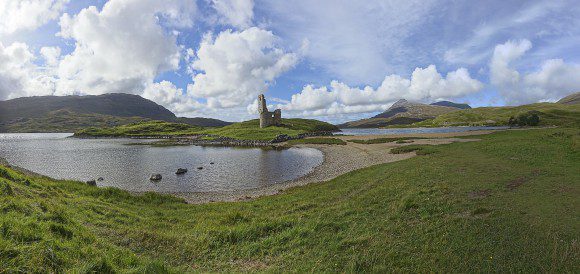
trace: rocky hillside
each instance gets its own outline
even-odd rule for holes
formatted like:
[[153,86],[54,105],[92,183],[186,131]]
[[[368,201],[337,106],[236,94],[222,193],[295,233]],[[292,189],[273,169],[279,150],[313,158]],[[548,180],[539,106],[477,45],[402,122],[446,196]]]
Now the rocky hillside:
[[[401,125],[410,124],[421,121],[434,118],[442,114],[457,111],[463,108],[470,108],[469,105],[459,104],[446,101],[438,102],[430,105],[410,102],[404,99],[401,99],[394,104],[386,111],[368,119],[365,119],[349,122],[339,125],[340,128],[350,128],[354,127],[363,128],[367,128],[380,127],[392,125]],[[450,106],[435,105],[437,104],[445,104]]]
[[0,102],[0,132],[71,132],[88,127],[95,127],[114,126],[148,120],[156,120],[185,123],[198,126],[223,126],[231,123],[214,119],[200,118],[178,118],[171,111],[156,103],[136,95],[117,93],[113,93],[95,96],[44,96],[19,98]]
[[576,93],[571,94],[559,100],[557,103],[564,104],[570,104],[568,105],[576,104],[580,104],[580,92],[576,92]]

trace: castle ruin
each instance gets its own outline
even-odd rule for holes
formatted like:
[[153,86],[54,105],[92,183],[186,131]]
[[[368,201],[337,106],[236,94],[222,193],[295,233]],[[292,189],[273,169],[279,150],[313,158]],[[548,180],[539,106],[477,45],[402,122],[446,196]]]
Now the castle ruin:
[[277,126],[281,125],[281,109],[277,109],[273,112],[269,112],[267,108],[265,97],[262,93],[258,97],[258,110],[260,117],[260,128],[264,128],[270,126]]

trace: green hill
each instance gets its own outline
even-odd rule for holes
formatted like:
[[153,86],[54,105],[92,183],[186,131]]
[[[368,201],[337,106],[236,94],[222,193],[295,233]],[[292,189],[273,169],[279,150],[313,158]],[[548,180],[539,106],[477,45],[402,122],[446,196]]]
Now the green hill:
[[277,135],[285,134],[291,136],[295,136],[299,134],[311,132],[330,131],[338,131],[339,129],[334,125],[321,121],[309,119],[300,119],[295,118],[291,119],[282,119],[283,126],[272,126],[264,128],[259,128],[259,120],[257,119],[242,122],[219,128],[205,130],[204,133],[213,134],[221,136],[233,138],[241,140],[273,140]]
[[580,127],[580,104],[574,104],[570,105],[555,103],[537,103],[513,107],[484,107],[461,110],[440,115],[435,118],[413,124],[413,126],[475,126],[485,126],[508,125],[509,117],[516,117],[521,114],[533,111],[537,112],[540,118],[540,126],[553,126],[551,125],[561,126]]
[[237,123],[222,127],[216,128],[206,128],[179,123],[172,123],[160,121],[148,121],[134,124],[124,125],[113,127],[104,127],[98,128],[94,127],[77,131],[74,136],[83,137],[123,137],[152,136],[205,134],[210,134],[242,140],[271,140],[281,134],[285,134],[291,136],[295,136],[299,134],[311,132],[330,131],[338,131],[337,127],[328,123],[316,120],[302,119],[282,119],[283,125],[279,127],[275,126],[264,128],[259,128],[259,121],[258,119]]
[[278,195],[241,202],[190,205],[177,198],[151,193],[135,196],[118,189],[92,187],[80,182],[54,180],[44,177],[28,176],[0,165],[0,270],[10,273],[114,273],[265,272],[375,272],[473,272],[530,272],[580,273],[580,220],[580,173],[576,171],[580,163],[580,131],[576,129],[539,129],[510,131],[475,137],[483,140],[430,147],[430,154],[398,162],[378,165],[349,173],[329,181],[290,189]]
[[145,136],[188,135],[197,133],[204,129],[203,127],[193,126],[187,124],[166,122],[162,121],[148,121],[137,123],[117,126],[115,127],[103,127],[99,128],[95,127],[88,128],[75,132],[75,136],[80,137],[130,137]]

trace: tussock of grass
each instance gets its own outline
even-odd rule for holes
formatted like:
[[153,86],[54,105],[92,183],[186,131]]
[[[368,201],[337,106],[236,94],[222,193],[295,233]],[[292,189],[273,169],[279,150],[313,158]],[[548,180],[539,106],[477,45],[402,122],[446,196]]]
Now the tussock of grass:
[[427,155],[436,152],[436,150],[433,146],[429,145],[405,145],[407,146],[402,146],[391,149],[390,152],[392,154],[402,154],[411,152],[415,151],[417,155]]
[[336,138],[308,138],[304,139],[300,139],[292,140],[288,141],[288,144],[294,145],[295,144],[318,144],[339,145],[344,145],[348,144],[344,141],[340,139]]
[[[80,182],[26,176],[9,168],[0,166],[0,184],[12,191],[0,191],[0,270],[7,272],[120,272],[124,273],[211,272],[429,272],[580,272],[579,222],[580,154],[574,138],[580,134],[579,129],[540,129],[499,132],[478,137],[483,141],[429,147],[437,150],[436,154],[370,167],[346,174],[330,181],[286,190],[282,194],[244,202],[189,205],[177,198],[153,193],[137,196],[118,189],[92,187]],[[512,190],[507,186],[518,179],[520,184]]]
[[377,138],[365,140],[358,140],[356,139],[348,140],[346,141],[356,143],[363,144],[376,144],[383,143],[396,142],[412,140],[421,139],[426,139],[422,137],[385,137],[383,138]]

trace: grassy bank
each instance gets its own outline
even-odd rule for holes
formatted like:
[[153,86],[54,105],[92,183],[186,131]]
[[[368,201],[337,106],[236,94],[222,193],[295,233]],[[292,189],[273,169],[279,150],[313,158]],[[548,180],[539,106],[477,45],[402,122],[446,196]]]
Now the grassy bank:
[[501,132],[480,136],[481,142],[469,142],[429,147],[430,154],[394,163],[378,165],[346,174],[328,182],[291,189],[280,195],[242,202],[188,205],[175,198],[154,194],[135,197],[121,190],[90,187],[82,183],[25,176],[8,168],[0,168],[0,269],[10,272],[68,272],[112,269],[118,271],[140,273],[148,271],[163,272],[224,271],[325,272],[430,272],[580,272],[580,266],[580,171],[580,129],[539,129]]
[[570,105],[554,103],[538,103],[512,107],[484,107],[462,110],[443,114],[435,118],[412,124],[412,127],[429,127],[452,126],[503,126],[508,125],[509,117],[517,117],[518,115],[532,111],[537,112],[540,119],[540,126],[551,126],[580,127],[580,104]]

